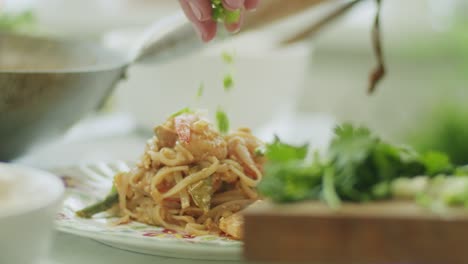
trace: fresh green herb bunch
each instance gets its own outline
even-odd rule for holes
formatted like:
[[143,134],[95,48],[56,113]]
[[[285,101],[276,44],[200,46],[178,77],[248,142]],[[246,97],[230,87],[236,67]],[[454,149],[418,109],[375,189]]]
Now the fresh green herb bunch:
[[223,22],[228,24],[232,24],[238,22],[240,18],[241,11],[240,9],[232,11],[228,10],[223,6],[222,1],[223,0],[211,0],[212,6],[212,14],[213,20],[220,22]]
[[432,152],[422,155],[409,148],[390,144],[373,135],[367,128],[353,126],[349,124],[345,124],[335,129],[335,135],[331,143],[326,157],[322,159],[319,155],[315,155],[310,162],[306,160],[307,147],[296,147],[282,143],[279,139],[272,143],[267,145],[265,155],[268,161],[265,170],[265,176],[259,187],[261,193],[277,202],[288,202],[312,199],[313,200],[323,200],[333,207],[339,205],[340,200],[360,202],[385,199],[391,198],[391,185],[394,180],[403,177],[411,178],[421,175],[433,176],[441,174],[449,174],[454,172],[454,167],[447,156],[441,153]]

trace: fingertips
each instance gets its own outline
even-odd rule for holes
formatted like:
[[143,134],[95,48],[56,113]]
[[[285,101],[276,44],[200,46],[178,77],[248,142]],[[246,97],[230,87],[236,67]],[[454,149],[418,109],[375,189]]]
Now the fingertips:
[[[217,26],[216,22],[211,19],[211,6],[209,6],[209,17],[205,20],[200,20],[200,14],[197,14],[197,11],[194,11],[193,3],[191,3],[196,1],[186,0],[179,0],[181,6],[188,19],[191,21],[196,31],[203,42],[209,42],[216,36]],[[203,19],[203,14],[201,18]]]
[[257,8],[259,4],[260,0],[245,0],[245,4],[244,5],[247,11],[248,10],[253,10]]
[[217,28],[217,24],[216,22],[212,20],[207,20],[209,21],[204,21],[202,22],[198,21],[193,23],[196,30],[203,42],[208,42],[212,40],[216,36]]
[[236,23],[232,23],[228,24],[228,23],[225,24],[225,28],[230,32],[233,33],[237,33],[240,29],[244,21],[244,14],[243,9],[240,15],[239,19]]
[[211,4],[209,0],[179,0],[180,4],[186,15],[192,22],[199,21],[206,21],[211,20],[212,14],[212,9]]
[[244,7],[244,4],[245,0],[223,0],[223,6],[228,10],[233,11]]

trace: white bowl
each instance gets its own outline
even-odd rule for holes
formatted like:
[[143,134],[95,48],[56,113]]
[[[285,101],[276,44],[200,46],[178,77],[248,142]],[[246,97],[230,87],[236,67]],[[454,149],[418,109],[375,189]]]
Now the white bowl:
[[64,191],[63,183],[55,176],[46,172],[10,164],[0,163],[0,263],[10,264],[28,264],[37,263],[44,258],[47,253],[52,233],[54,216],[60,208]]
[[[216,110],[220,105],[230,116],[232,129],[243,125],[255,129],[267,123],[280,113],[287,113],[295,111],[300,91],[304,84],[305,74],[310,58],[311,49],[309,45],[296,45],[283,48],[275,48],[274,37],[264,34],[256,33],[237,37],[228,43],[224,43],[220,46],[210,46],[198,54],[157,65],[135,65],[130,68],[127,80],[120,83],[116,92],[116,99],[118,107],[133,114],[139,124],[147,128],[151,128],[156,124],[160,123],[173,113],[185,107],[206,109],[212,118]],[[108,45],[128,49],[131,43],[124,41],[134,39],[130,33],[124,31],[111,33],[105,40]],[[235,85],[231,92],[225,93],[223,86],[223,79],[227,73],[232,73]],[[223,50],[234,54],[234,64],[231,66],[222,61]],[[202,82],[205,88],[203,96],[197,101],[197,90]]]

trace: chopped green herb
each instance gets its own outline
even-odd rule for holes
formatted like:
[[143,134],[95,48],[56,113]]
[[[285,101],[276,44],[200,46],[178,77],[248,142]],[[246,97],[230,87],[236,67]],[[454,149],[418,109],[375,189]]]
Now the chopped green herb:
[[226,91],[230,91],[234,85],[234,81],[232,75],[228,74],[224,77],[223,84],[225,92]]
[[203,96],[204,90],[205,87],[203,81],[198,88],[197,93],[197,98],[198,100]]
[[182,115],[182,114],[193,113],[194,111],[188,107],[184,108],[175,113],[170,116],[172,118]]
[[240,10],[228,11],[230,10],[225,10],[225,15],[224,22],[228,24],[233,24],[238,22],[240,18],[241,12]]
[[304,160],[307,155],[308,151],[308,145],[299,146],[299,147],[294,146],[281,142],[280,138],[275,135],[275,139],[272,144],[267,144],[265,155],[270,162],[285,163],[283,162],[295,161],[299,160],[300,161]]
[[119,198],[118,194],[115,188],[113,187],[111,192],[109,194],[104,200],[97,203],[89,206],[81,210],[76,212],[76,215],[83,218],[90,218],[94,216],[96,214],[106,211],[110,209],[115,205],[118,204]]
[[229,131],[229,120],[227,114],[220,108],[219,107],[216,113],[216,117],[218,128],[219,131],[223,134],[227,134]]
[[212,6],[212,16],[213,20],[220,22],[223,22],[227,24],[231,24],[236,23],[240,20],[241,10],[236,10],[232,11],[225,9],[223,5],[221,0],[211,0]]
[[454,167],[450,160],[450,158],[446,154],[439,152],[432,151],[427,153],[422,156],[422,161],[425,166],[426,169],[425,174],[430,176],[434,176],[438,174],[445,173],[449,173],[453,171]]
[[222,58],[225,63],[229,64],[233,64],[234,62],[234,58],[233,54],[231,54],[225,51],[225,52],[222,53]]

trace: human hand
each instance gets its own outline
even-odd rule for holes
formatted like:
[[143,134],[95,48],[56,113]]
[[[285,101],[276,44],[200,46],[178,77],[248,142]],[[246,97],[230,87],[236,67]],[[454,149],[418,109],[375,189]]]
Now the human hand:
[[236,32],[240,30],[246,10],[252,10],[256,8],[260,0],[186,0],[179,0],[181,6],[189,20],[191,21],[204,42],[208,42],[215,37],[217,30],[217,21],[214,19],[213,12],[219,10],[213,10],[213,5],[212,1],[221,2],[223,7],[230,16],[230,19],[224,19],[224,23],[227,30],[231,32]]

